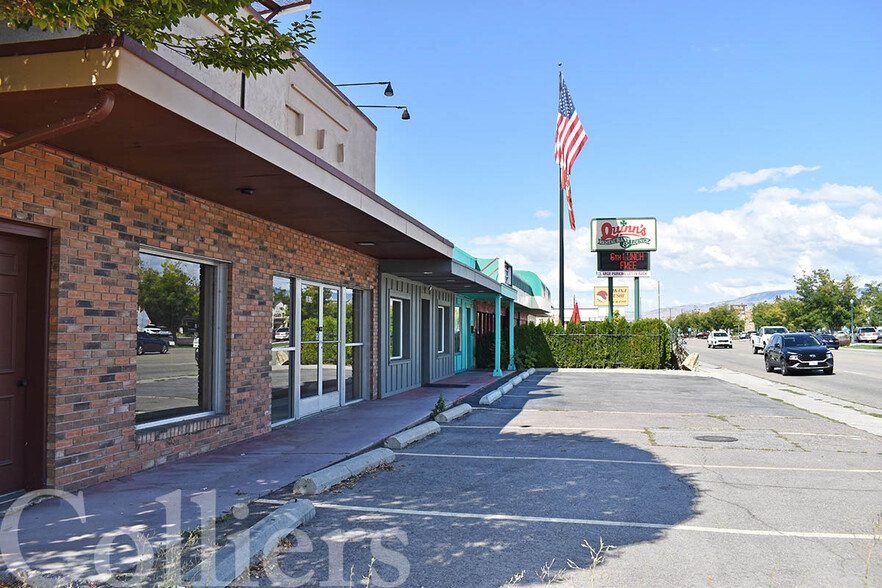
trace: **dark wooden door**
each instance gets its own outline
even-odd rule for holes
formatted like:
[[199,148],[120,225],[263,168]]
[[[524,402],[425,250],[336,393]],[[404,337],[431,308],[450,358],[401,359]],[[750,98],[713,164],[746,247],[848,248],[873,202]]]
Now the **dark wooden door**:
[[26,433],[25,428],[28,387],[26,359],[28,319],[27,305],[29,240],[16,236],[0,234],[0,494],[25,488],[25,457]]

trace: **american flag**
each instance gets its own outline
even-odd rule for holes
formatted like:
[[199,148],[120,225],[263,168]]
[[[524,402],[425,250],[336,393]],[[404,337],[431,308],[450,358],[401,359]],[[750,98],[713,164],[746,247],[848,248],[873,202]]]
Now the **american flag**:
[[557,125],[555,145],[555,160],[566,174],[570,174],[573,165],[580,151],[587,140],[587,136],[582,126],[565,83],[561,74],[560,85],[559,110],[557,118]]

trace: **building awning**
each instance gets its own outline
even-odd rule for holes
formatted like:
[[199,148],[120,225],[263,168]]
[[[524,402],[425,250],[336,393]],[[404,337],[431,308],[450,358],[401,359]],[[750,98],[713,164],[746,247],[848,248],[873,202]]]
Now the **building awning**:
[[442,289],[448,290],[460,294],[480,296],[485,295],[501,295],[507,298],[513,298],[514,290],[496,281],[477,270],[451,259],[438,259],[400,260],[381,260],[380,265],[380,271]]
[[332,242],[375,258],[435,259],[452,257],[452,243],[258,118],[127,37],[76,37],[0,45],[0,130],[15,136],[88,111],[99,101],[102,88],[114,93],[112,112],[101,121],[40,142],[163,185]]

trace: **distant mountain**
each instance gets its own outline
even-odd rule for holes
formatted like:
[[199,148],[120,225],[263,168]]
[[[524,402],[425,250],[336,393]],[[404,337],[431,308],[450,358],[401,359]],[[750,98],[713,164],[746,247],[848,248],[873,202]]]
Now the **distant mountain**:
[[[772,302],[777,298],[782,297],[790,297],[796,295],[796,291],[791,289],[789,290],[779,290],[759,292],[728,300],[699,304],[691,304],[672,307],[663,307],[660,314],[663,318],[671,318],[686,312],[699,311],[706,311],[710,308],[724,304],[747,304],[752,306],[759,302]],[[651,310],[644,310],[643,314],[647,317],[657,316],[658,310],[653,309]]]

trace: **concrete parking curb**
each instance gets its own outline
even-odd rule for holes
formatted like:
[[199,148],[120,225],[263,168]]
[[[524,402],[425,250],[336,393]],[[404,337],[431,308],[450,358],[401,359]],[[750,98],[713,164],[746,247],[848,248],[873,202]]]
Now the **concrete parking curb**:
[[379,448],[348,459],[300,478],[293,485],[292,492],[296,494],[310,495],[319,494],[330,488],[336,484],[350,477],[358,475],[371,468],[375,468],[383,464],[391,463],[396,459],[394,453],[388,449]]
[[508,393],[527,378],[535,372],[535,368],[530,368],[530,369],[520,374],[504,384],[504,385],[486,394],[479,399],[479,404],[484,405],[489,405],[497,401],[504,395]]
[[187,585],[210,588],[222,588],[228,586],[248,568],[253,560],[260,554],[268,555],[277,545],[278,541],[290,534],[299,526],[311,520],[315,515],[315,508],[311,501],[304,499],[295,499],[283,505],[251,527],[232,536],[226,545],[214,552],[211,556],[183,575],[182,579]]
[[447,423],[451,421],[467,415],[472,411],[472,407],[468,404],[460,404],[437,415],[434,420],[439,423]]
[[395,450],[401,449],[425,438],[440,432],[440,427],[437,422],[430,421],[414,427],[400,432],[386,439],[384,444],[387,448]]

